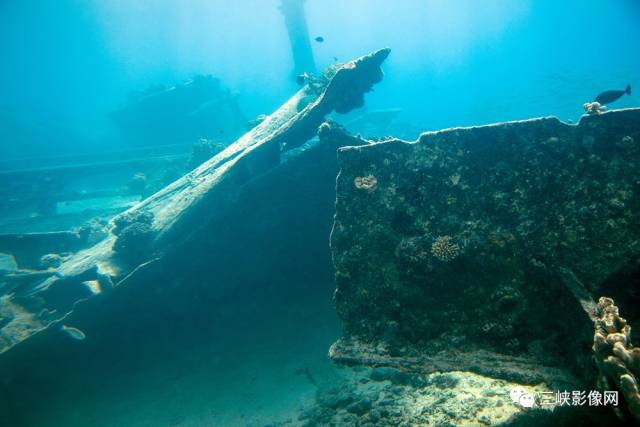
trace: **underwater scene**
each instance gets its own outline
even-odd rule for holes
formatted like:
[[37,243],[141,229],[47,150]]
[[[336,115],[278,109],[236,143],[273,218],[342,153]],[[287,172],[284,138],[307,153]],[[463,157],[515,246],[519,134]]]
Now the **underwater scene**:
[[0,103],[0,427],[200,427],[627,426],[640,424],[640,0],[100,0],[0,0],[1,79],[4,83]]

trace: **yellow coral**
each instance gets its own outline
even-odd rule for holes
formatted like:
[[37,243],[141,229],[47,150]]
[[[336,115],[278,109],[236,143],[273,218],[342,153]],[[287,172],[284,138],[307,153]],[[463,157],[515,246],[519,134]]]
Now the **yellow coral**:
[[604,112],[607,108],[606,106],[601,104],[598,102],[593,102],[589,103],[584,103],[583,106],[587,114],[600,114]]
[[437,237],[431,247],[431,252],[434,257],[443,262],[448,262],[458,257],[461,253],[461,249],[459,245],[454,242],[451,236],[446,235]]
[[[638,386],[640,371],[640,348],[630,346],[630,335],[631,329],[624,318],[620,317],[619,311],[612,298],[600,297],[595,312],[594,325],[595,329],[593,349],[599,373],[598,383],[601,388],[610,389],[617,386],[625,399],[629,413],[638,421],[640,421],[640,392]],[[619,409],[615,408],[617,416],[624,419],[624,414]]]
[[367,192],[374,192],[377,188],[377,178],[372,175],[368,175],[363,177],[356,177],[354,180],[354,184],[357,189],[363,190]]

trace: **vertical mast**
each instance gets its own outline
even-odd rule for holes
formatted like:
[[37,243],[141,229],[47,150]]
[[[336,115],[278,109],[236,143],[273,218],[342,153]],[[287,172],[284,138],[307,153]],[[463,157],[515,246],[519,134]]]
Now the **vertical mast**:
[[294,66],[292,72],[294,76],[306,72],[312,73],[316,71],[311,44],[310,43],[304,7],[304,0],[281,0],[280,10],[284,16],[287,29],[290,41]]

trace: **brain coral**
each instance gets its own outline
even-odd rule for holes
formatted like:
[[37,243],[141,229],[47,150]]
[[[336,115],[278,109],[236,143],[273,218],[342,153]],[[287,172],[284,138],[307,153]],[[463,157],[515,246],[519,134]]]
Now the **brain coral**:
[[358,189],[367,191],[368,192],[372,192],[376,190],[377,186],[377,181],[376,177],[372,175],[361,177],[356,177],[354,180],[355,187]]

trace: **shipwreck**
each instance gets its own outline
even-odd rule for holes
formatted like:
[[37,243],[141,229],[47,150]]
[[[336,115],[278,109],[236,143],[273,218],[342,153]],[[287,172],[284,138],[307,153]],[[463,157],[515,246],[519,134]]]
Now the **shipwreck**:
[[[345,332],[328,351],[335,363],[374,369],[379,380],[401,385],[408,394],[426,387],[444,388],[473,383],[495,388],[498,397],[509,384],[545,391],[594,389],[597,385],[621,389],[619,419],[638,420],[638,350],[631,345],[630,324],[638,331],[638,279],[640,271],[640,108],[584,116],[577,126],[546,118],[424,133],[415,142],[389,138],[375,141],[353,135],[328,117],[332,112],[345,113],[364,105],[364,95],[384,77],[381,67],[390,50],[383,49],[328,70],[311,81],[265,120],[206,162],[111,220],[106,233],[90,240],[71,231],[55,235],[25,234],[0,236],[0,250],[6,254],[0,272],[0,397],[0,422],[18,423],[32,394],[27,384],[38,383],[45,368],[99,353],[105,361],[126,341],[108,330],[126,331],[126,340],[162,340],[162,325],[187,311],[204,318],[220,290],[274,275],[285,275],[293,281],[311,275],[335,281],[335,306]],[[549,408],[531,412],[512,404],[498,420],[463,402],[446,413],[382,411],[380,400],[328,399],[320,392],[317,403],[299,424],[346,423],[363,416],[374,424],[439,421],[451,423],[548,423],[552,416],[570,423],[578,417],[617,422],[608,408]],[[71,349],[61,337],[62,325],[73,325],[95,339]],[[56,250],[70,253],[45,269],[33,269],[34,260]],[[623,324],[607,302],[596,303],[602,295],[614,298],[626,318]],[[269,247],[254,244],[256,234],[265,237]],[[601,337],[594,347],[594,324]]]

